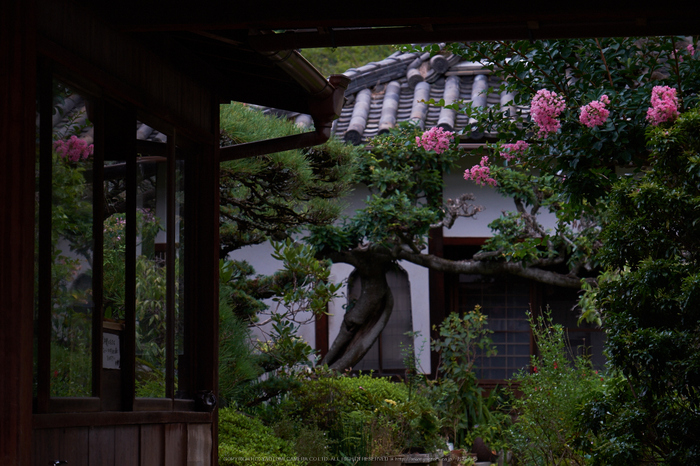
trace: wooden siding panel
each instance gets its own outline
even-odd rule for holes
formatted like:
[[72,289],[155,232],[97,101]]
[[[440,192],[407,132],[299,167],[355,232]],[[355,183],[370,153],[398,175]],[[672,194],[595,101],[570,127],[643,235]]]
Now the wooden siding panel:
[[51,461],[65,459],[60,456],[59,446],[61,442],[61,429],[42,429],[33,431],[32,444],[33,459],[32,464],[35,466],[46,466]]
[[91,426],[136,426],[142,424],[159,424],[186,423],[201,424],[214,422],[213,413],[185,411],[194,409],[194,401],[177,400],[184,403],[177,403],[178,408],[184,411],[162,412],[113,412],[46,414],[32,416],[33,425],[35,429],[46,429]]
[[60,450],[62,458],[67,460],[70,466],[89,466],[89,460],[88,454],[89,450],[89,427],[80,427],[78,428],[65,429],[61,441]]
[[119,466],[134,465],[138,465],[139,463],[140,452],[139,443],[139,426],[117,426],[115,429],[114,441],[115,439],[115,465]]
[[89,465],[114,466],[121,463],[115,463],[115,427],[91,427],[89,434]]
[[78,427],[80,428],[33,430],[33,464],[36,466],[44,466],[54,461],[63,460],[68,461],[69,466],[88,466],[89,462],[88,454],[89,450],[89,427]]
[[34,290],[34,172],[36,144],[36,82],[34,1],[9,1],[0,4],[0,42],[2,49],[0,56],[0,91],[2,95],[2,117],[0,121],[0,244],[0,261],[2,268],[0,275],[0,313],[2,320],[0,331],[0,462],[4,465],[28,465],[31,457],[32,369],[32,349]]
[[165,466],[186,466],[187,460],[187,424],[180,423],[176,424],[165,424],[165,446],[164,450],[165,456]]
[[212,433],[212,426],[209,424],[188,424],[188,431],[187,458],[187,466],[211,466],[212,448],[213,444]]
[[159,424],[141,425],[140,438],[140,466],[162,466],[164,463],[164,425]]

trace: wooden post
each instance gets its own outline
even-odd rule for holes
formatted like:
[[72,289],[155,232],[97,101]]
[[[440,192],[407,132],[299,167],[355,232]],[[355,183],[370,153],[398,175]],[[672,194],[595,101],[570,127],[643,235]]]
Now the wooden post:
[[[188,371],[188,380],[178,382],[185,382],[187,391],[195,395],[210,391],[218,397],[219,295],[219,183],[218,102],[213,99],[211,108],[213,125],[210,144],[195,143],[179,145],[185,154],[185,182],[186,188],[185,211],[185,284],[184,297],[186,309],[185,337]],[[212,446],[211,451],[211,464],[217,464],[216,438],[218,418],[214,410],[211,429]]]
[[0,391],[2,398],[0,410],[0,462],[4,465],[27,465],[31,463],[33,297],[34,271],[34,217],[36,88],[36,58],[34,2],[22,0],[2,1],[0,8],[0,70],[0,86],[3,114],[0,120],[0,253],[0,287],[2,324],[0,328]]

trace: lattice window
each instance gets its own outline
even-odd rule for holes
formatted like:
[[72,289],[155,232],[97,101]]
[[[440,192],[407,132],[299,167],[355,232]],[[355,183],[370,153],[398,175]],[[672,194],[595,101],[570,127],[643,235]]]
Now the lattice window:
[[531,352],[531,335],[527,318],[527,312],[530,306],[530,287],[527,281],[512,277],[488,277],[472,275],[460,275],[458,285],[457,309],[461,314],[473,310],[476,305],[480,305],[483,313],[488,316],[488,328],[494,332],[491,336],[498,353],[490,357],[480,357],[477,363],[477,375],[478,379],[501,380],[510,378],[517,372],[528,365]]

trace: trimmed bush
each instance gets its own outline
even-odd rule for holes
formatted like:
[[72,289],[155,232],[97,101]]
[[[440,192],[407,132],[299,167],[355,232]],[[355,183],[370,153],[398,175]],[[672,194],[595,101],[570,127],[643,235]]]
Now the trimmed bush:
[[264,425],[261,421],[229,408],[219,410],[219,465],[234,466],[269,466],[273,464],[283,466],[298,466],[303,463],[294,460],[295,455],[294,443],[282,439],[276,436],[271,428]]

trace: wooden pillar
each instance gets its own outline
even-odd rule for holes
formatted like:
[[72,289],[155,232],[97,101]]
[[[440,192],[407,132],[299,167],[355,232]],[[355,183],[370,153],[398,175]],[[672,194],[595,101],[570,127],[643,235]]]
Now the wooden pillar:
[[[184,143],[179,145],[185,154],[185,271],[185,304],[187,308],[185,328],[185,346],[188,357],[189,376],[185,389],[196,396],[204,392],[212,392],[218,397],[219,298],[219,179],[218,100],[212,106],[214,127],[210,144],[198,143],[191,145]],[[217,464],[217,416],[214,410],[211,435],[212,439],[211,464]]]
[[4,465],[30,465],[31,459],[33,298],[34,272],[34,196],[36,92],[36,59],[34,2],[22,0],[3,1],[0,7],[0,67],[0,88],[3,113],[0,117],[0,234],[0,305],[2,322],[0,326],[0,427],[0,463]]
[[315,318],[315,348],[319,351],[319,355],[322,359],[328,353],[329,347],[329,320],[327,315],[324,314]]

